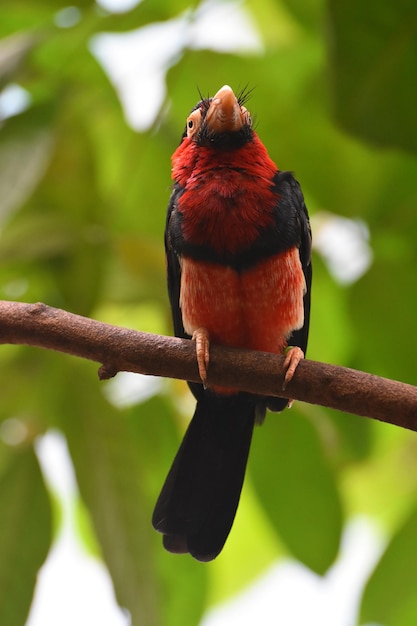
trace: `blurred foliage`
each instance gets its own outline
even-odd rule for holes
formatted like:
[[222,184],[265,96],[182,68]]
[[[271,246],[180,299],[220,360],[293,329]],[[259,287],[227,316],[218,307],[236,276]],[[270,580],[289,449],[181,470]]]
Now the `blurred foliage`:
[[[279,167],[297,172],[311,213],[326,211],[367,222],[374,261],[366,274],[351,286],[337,284],[316,250],[310,356],[416,384],[417,174],[416,5],[412,0],[374,2],[327,0],[248,0],[244,6],[263,42],[262,51],[234,54],[187,47],[187,38],[167,69],[167,96],[154,125],[146,131],[136,132],[128,125],[116,92],[90,50],[92,37],[101,32],[126,32],[183,15],[187,28],[196,20],[195,6],[185,0],[146,0],[128,12],[112,15],[88,0],[73,0],[69,14],[66,2],[42,0],[2,0],[0,24],[0,90],[16,83],[30,95],[30,106],[0,122],[0,298],[42,302],[110,322],[166,334],[171,332],[164,274],[163,231],[170,186],[170,155],[176,146],[188,112],[197,98],[196,84],[203,93],[212,93],[223,84],[255,86],[250,105],[259,133]],[[1,347],[2,395],[0,418],[0,624],[23,625],[29,611],[37,573],[51,546],[51,504],[33,449],[38,436],[58,428],[67,439],[80,490],[120,605],[128,608],[134,624],[195,626],[208,606],[243,588],[279,556],[292,555],[322,575],[337,558],[344,521],[357,514],[370,514],[392,538],[363,595],[362,619],[395,626],[417,623],[416,576],[417,436],[389,426],[299,403],[288,414],[271,416],[255,434],[246,485],[232,534],[217,561],[206,566],[165,553],[150,525],[152,507],[183,432],[183,415],[193,412],[184,384],[172,382],[165,392],[128,408],[115,407],[104,395],[93,366],[65,356],[19,347]]]

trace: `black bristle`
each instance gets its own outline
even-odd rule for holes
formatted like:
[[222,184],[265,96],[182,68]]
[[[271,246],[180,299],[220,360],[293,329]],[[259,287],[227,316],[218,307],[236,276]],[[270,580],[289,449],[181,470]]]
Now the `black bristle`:
[[238,101],[239,105],[242,106],[246,104],[250,98],[255,88],[253,87],[250,88],[248,83],[243,88],[238,91],[236,96]]

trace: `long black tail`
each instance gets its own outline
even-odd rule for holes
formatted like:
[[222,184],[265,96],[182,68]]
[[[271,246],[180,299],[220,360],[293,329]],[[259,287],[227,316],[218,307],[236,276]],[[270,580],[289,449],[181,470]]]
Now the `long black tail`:
[[241,493],[255,418],[255,400],[242,394],[234,396],[217,396],[207,391],[197,403],[195,412],[163,487],[155,507],[152,521],[155,529],[164,534],[163,542],[166,549],[176,553],[188,552],[199,561],[209,561],[215,558],[222,549],[232,526]]

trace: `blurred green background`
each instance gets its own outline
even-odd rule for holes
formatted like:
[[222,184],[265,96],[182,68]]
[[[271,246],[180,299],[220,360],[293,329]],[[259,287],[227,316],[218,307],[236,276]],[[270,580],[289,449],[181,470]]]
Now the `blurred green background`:
[[[251,0],[232,6],[245,16],[252,39],[232,53],[237,22],[225,33],[223,23],[206,23],[206,33],[195,30],[212,3],[200,7],[185,0],[146,0],[125,12],[113,13],[87,0],[74,0],[70,8],[61,0],[1,0],[0,19],[0,299],[41,302],[115,324],[163,334],[172,334],[164,276],[163,230],[170,189],[170,156],[178,142],[188,112],[198,99],[197,88],[210,95],[223,85],[255,87],[248,107],[256,119],[257,131],[280,168],[294,171],[303,187],[316,239],[310,357],[417,384],[417,305],[417,6],[414,0]],[[0,439],[0,623],[4,626],[23,626],[29,612],[38,571],[60,531],[59,503],[45,482],[34,449],[38,437],[54,429],[65,434],[80,490],[80,535],[87,548],[107,563],[119,604],[129,610],[134,625],[196,626],[207,609],[247,586],[279,558],[293,557],[321,576],[339,555],[341,534],[347,520],[362,514],[373,519],[387,539],[387,548],[365,587],[357,623],[375,622],[389,626],[409,626],[417,622],[417,435],[394,427],[300,403],[281,415],[270,415],[254,437],[245,487],[235,524],[224,551],[212,565],[166,554],[150,523],[152,508],[194,405],[183,382],[169,381],[157,387],[152,396],[135,402],[117,402],[106,384],[98,382],[96,365],[59,354],[22,347],[1,346]],[[150,122],[132,122],[137,110],[127,113],[98,59],[102,33],[125,34],[142,28],[150,51],[118,68],[120,75],[150,73],[162,89],[157,114]],[[362,258],[368,253],[361,272],[349,277],[335,271],[335,255],[343,266]],[[147,27],[165,22],[176,26],[175,46]],[[153,95],[144,77],[136,89],[140,104],[152,104]],[[348,248],[344,236],[353,224],[357,243]],[[208,42],[218,28],[219,50],[209,50]],[[230,10],[230,2],[216,4]]]

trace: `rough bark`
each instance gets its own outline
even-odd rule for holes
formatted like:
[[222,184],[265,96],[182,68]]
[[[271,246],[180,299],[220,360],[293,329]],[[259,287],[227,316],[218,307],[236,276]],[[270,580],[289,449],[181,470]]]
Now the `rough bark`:
[[[194,343],[188,340],[149,334],[107,324],[38,303],[34,304],[0,301],[0,344],[21,344],[55,350],[101,363],[98,376],[102,379],[110,378],[120,371],[127,371],[199,382]],[[208,383],[230,387],[263,395],[288,396],[294,399],[380,420],[417,431],[417,387],[343,367],[306,360],[300,363],[292,381],[287,385],[285,395],[282,391],[283,373],[283,357],[274,354],[232,349],[212,345],[211,349]]]

